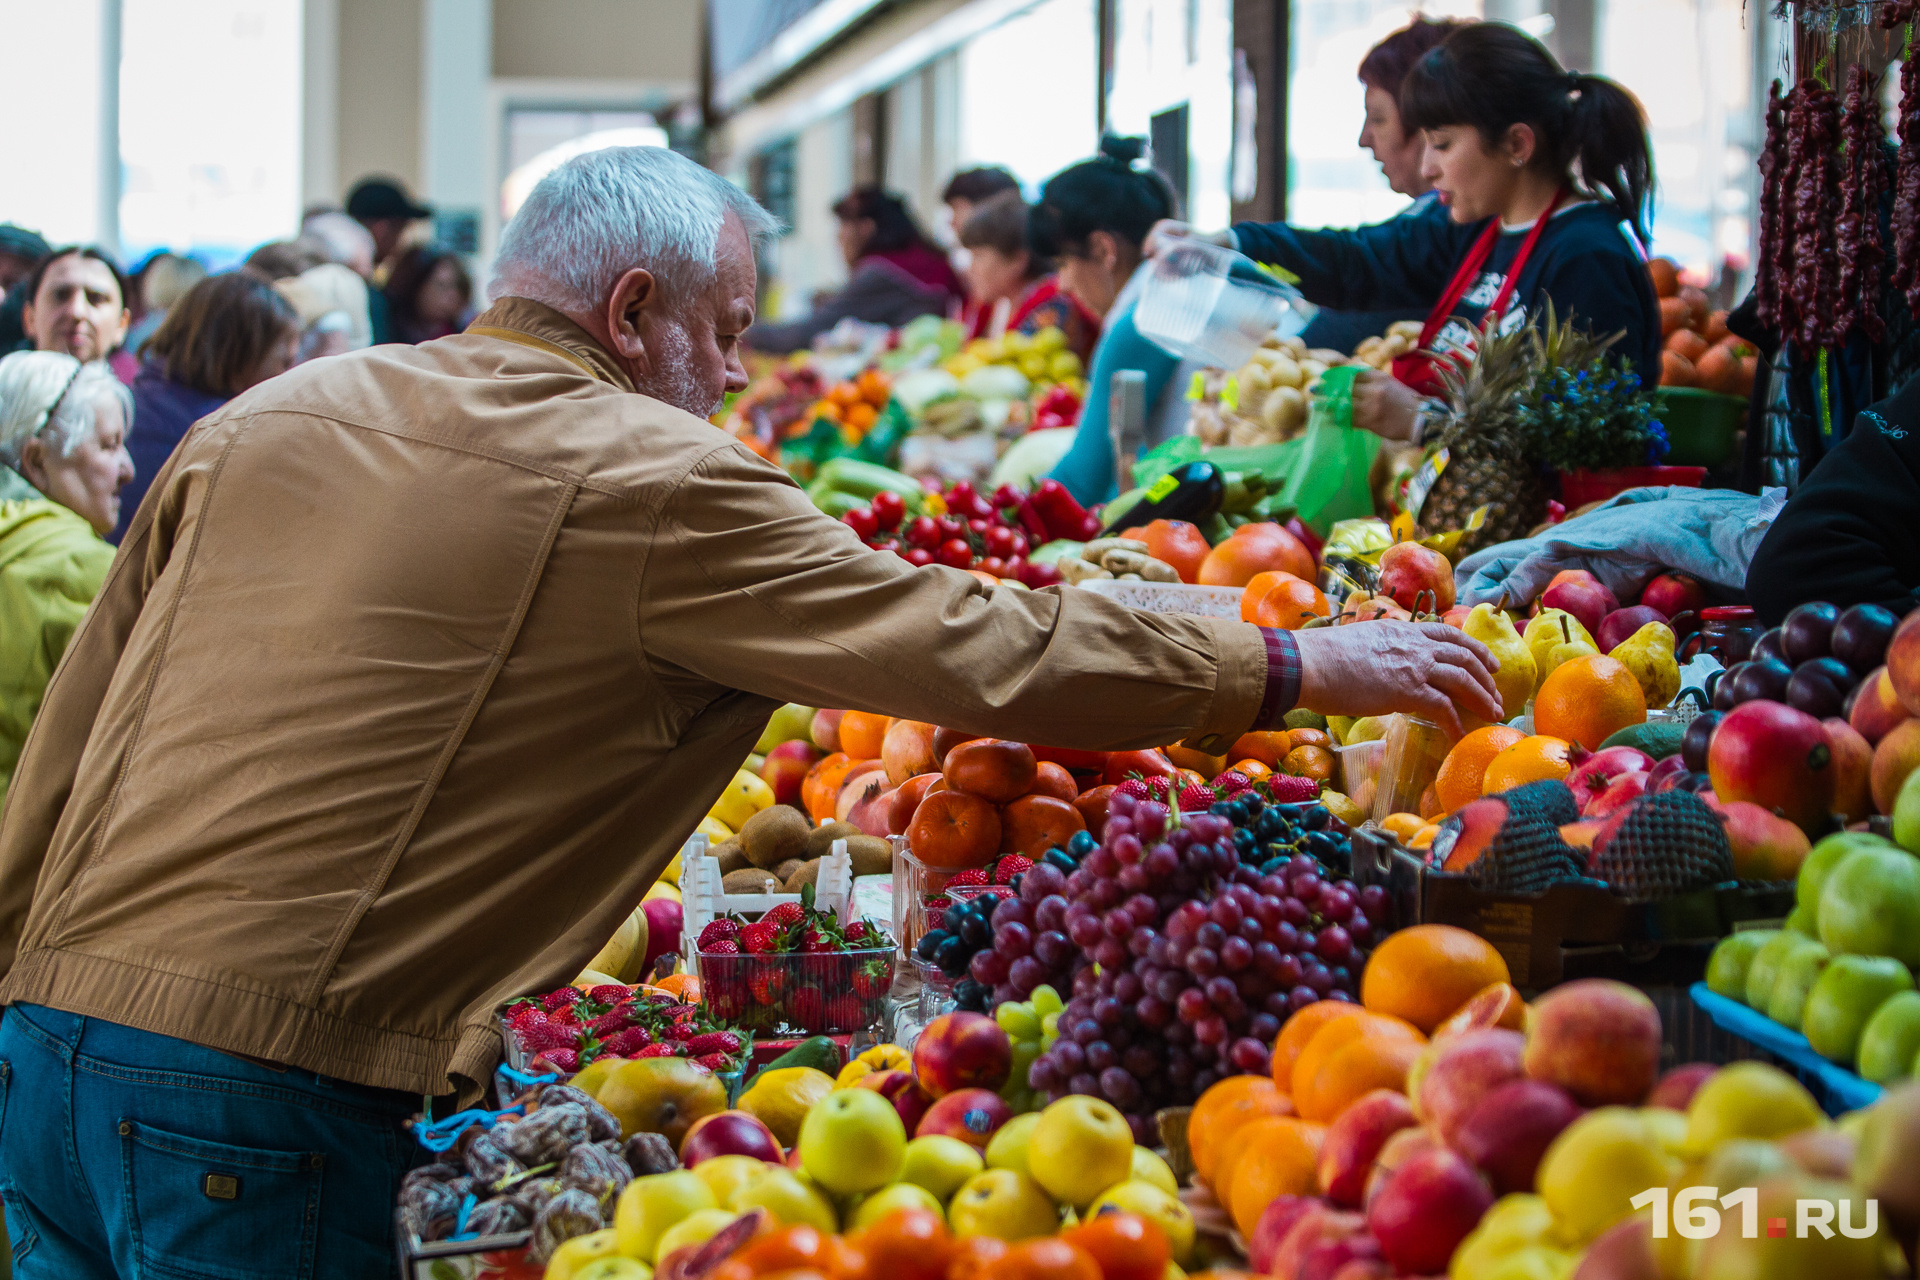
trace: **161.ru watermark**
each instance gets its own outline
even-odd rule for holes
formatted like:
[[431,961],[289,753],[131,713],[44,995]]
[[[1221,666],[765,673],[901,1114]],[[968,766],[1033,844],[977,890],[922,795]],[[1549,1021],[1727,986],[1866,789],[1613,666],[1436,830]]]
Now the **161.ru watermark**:
[[[1721,1230],[1721,1209],[1740,1209],[1740,1234],[1747,1239],[1761,1236],[1763,1225],[1759,1217],[1757,1188],[1743,1187],[1722,1196],[1717,1187],[1693,1186],[1672,1194],[1667,1187],[1657,1187],[1644,1191],[1629,1201],[1634,1209],[1652,1207],[1651,1230],[1653,1238],[1666,1239],[1670,1230],[1686,1239],[1701,1240],[1715,1238]],[[1791,1234],[1803,1239],[1815,1232],[1823,1238],[1832,1238],[1836,1229],[1845,1237],[1857,1239],[1873,1236],[1877,1228],[1877,1200],[1864,1199],[1863,1224],[1853,1223],[1853,1200],[1797,1199],[1793,1223],[1782,1217],[1770,1217],[1764,1221],[1764,1235],[1777,1239]]]

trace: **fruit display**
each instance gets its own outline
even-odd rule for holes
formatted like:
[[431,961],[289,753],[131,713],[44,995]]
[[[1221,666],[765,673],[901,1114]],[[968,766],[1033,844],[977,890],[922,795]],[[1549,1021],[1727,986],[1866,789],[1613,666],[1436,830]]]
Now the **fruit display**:
[[612,984],[583,989],[573,986],[508,1002],[501,1017],[512,1043],[534,1072],[552,1071],[571,1076],[597,1059],[689,1058],[710,1071],[730,1072],[742,1070],[751,1047],[751,1036],[717,1020],[713,1006],[681,1000],[666,991]]
[[706,923],[696,940],[704,1003],[713,1015],[735,1025],[769,1031],[780,1028],[807,1033],[846,1033],[879,1025],[883,1002],[894,981],[895,941],[875,922],[861,918],[842,925],[834,913],[815,909],[812,884],[800,886],[801,902],[780,902],[751,923],[731,914]]
[[1649,272],[1660,307],[1663,341],[1660,385],[1664,387],[1691,387],[1745,398],[1750,395],[1759,365],[1758,351],[1727,331],[1727,311],[1710,311],[1706,293],[1694,285],[1682,283],[1677,265],[1664,258],[1649,261]]
[[856,531],[871,548],[893,552],[917,567],[939,563],[1024,587],[1040,588],[1063,580],[1055,564],[1031,560],[1031,552],[1052,542],[1087,539],[1099,526],[1056,481],[1045,480],[1029,495],[1008,484],[985,498],[968,481],[958,481],[943,492],[906,499],[898,489],[874,486],[865,503],[834,510],[835,502],[822,506]]
[[1879,605],[1858,605],[1843,611],[1825,602],[1811,602],[1792,609],[1780,626],[1761,633],[1746,660],[1729,666],[1714,689],[1714,707],[1722,712],[1755,699],[1781,702],[1820,719],[1846,715],[1860,687],[1877,674],[1900,619]]

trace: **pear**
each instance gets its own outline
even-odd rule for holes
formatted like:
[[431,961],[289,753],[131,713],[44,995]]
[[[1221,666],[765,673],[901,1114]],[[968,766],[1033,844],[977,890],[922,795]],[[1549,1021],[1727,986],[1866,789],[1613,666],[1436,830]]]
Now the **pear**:
[[1557,620],[1565,638],[1549,648],[1545,662],[1538,667],[1537,675],[1541,685],[1561,665],[1576,658],[1587,656],[1597,656],[1599,652],[1585,630],[1570,614]]
[[1650,621],[1638,629],[1625,641],[1616,646],[1610,655],[1625,664],[1641,687],[1649,709],[1665,708],[1678,693],[1680,682],[1679,669],[1675,653],[1675,635],[1668,625]]
[[1599,651],[1592,636],[1578,619],[1563,610],[1544,607],[1527,625],[1524,635],[1525,641],[1535,661],[1536,681],[1543,682],[1550,670],[1549,660],[1555,647],[1570,641],[1582,641],[1595,652]]
[[1536,666],[1532,652],[1507,615],[1487,603],[1474,605],[1461,627],[1467,635],[1486,645],[1500,663],[1500,669],[1494,673],[1494,680],[1501,699],[1504,720],[1510,720],[1521,714],[1536,687]]

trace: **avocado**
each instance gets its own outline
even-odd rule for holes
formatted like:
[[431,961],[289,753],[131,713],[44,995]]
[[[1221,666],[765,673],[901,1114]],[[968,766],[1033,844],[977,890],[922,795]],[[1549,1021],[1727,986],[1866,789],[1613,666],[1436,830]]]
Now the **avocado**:
[[1623,746],[1638,748],[1656,761],[1680,753],[1686,727],[1670,720],[1631,725],[1614,733],[1603,742],[1601,749]]
[[839,1045],[829,1036],[814,1036],[800,1042],[791,1049],[768,1063],[747,1080],[742,1090],[743,1094],[752,1088],[762,1073],[779,1069],[798,1067],[809,1067],[835,1077],[844,1065],[844,1059]]

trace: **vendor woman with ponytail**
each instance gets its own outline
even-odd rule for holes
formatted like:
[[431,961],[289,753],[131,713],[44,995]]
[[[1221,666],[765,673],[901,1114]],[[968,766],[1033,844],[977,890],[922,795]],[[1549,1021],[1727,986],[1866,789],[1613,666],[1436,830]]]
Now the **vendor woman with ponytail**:
[[[1613,350],[1650,382],[1658,376],[1661,333],[1659,313],[1644,261],[1654,171],[1644,113],[1631,93],[1608,79],[1564,70],[1540,43],[1509,25],[1484,21],[1459,30],[1416,63],[1401,86],[1399,104],[1405,126],[1425,137],[1423,173],[1449,211],[1449,219],[1405,218],[1352,231],[1306,231],[1279,224],[1242,224],[1211,238],[1295,274],[1308,301],[1345,310],[1381,310],[1413,305],[1430,309],[1421,347],[1443,356],[1468,352],[1490,312],[1503,331],[1522,323],[1542,323],[1548,308],[1595,335],[1624,334]],[[1396,362],[1392,377],[1370,374],[1355,385],[1354,422],[1389,439],[1419,440],[1441,388],[1433,361],[1417,354]],[[1188,233],[1179,223],[1156,228],[1154,240]]]

